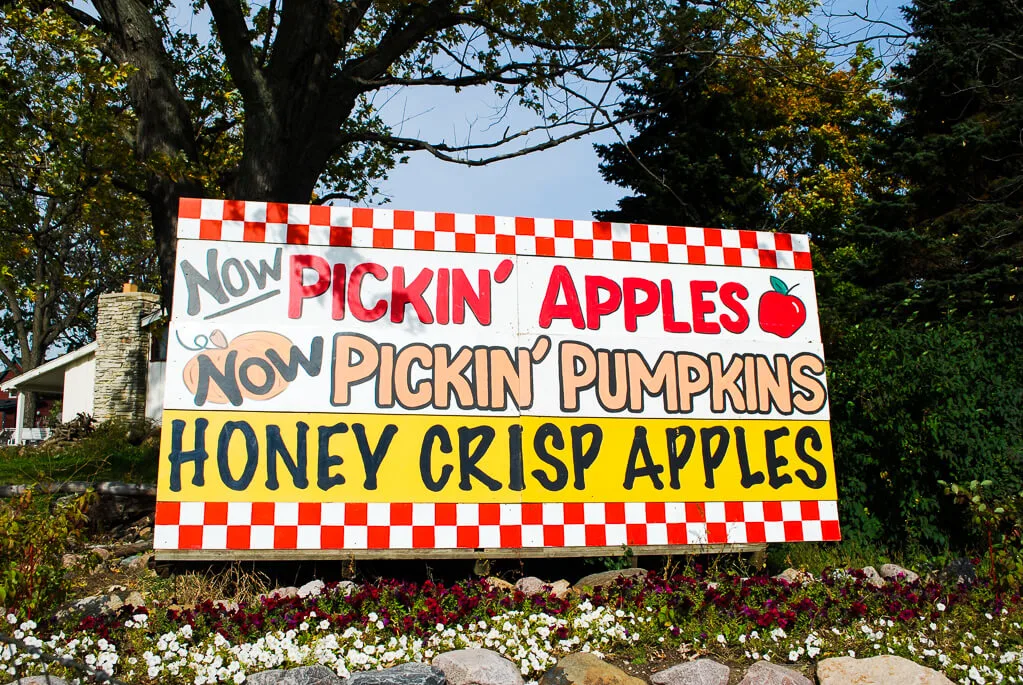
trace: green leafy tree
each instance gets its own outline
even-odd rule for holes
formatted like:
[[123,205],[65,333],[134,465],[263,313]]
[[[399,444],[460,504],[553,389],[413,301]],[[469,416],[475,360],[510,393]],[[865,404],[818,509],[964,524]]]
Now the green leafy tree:
[[[101,57],[94,36],[82,32],[62,13],[50,11],[36,13],[22,7],[0,11],[0,263],[0,359],[7,367],[16,364],[25,372],[39,366],[53,347],[73,348],[85,343],[93,332],[98,296],[130,278],[143,283],[153,275],[155,260],[145,221],[144,206],[136,196],[120,187],[113,173],[132,157],[127,140],[135,121],[120,105],[127,70]],[[35,398],[29,393],[26,417],[31,422],[35,412]]]
[[[631,96],[622,110],[635,116],[636,135],[627,141],[598,147],[603,177],[635,193],[620,200],[617,209],[596,212],[604,220],[695,225],[811,233],[819,244],[845,228],[861,196],[876,183],[877,173],[865,163],[867,150],[885,129],[891,109],[877,83],[879,64],[863,46],[844,68],[837,68],[818,44],[816,30],[754,30],[708,12],[686,12],[679,17],[701,41],[701,52],[652,61],[641,85],[627,89]],[[776,23],[792,18],[768,17]]]
[[850,327],[829,350],[828,380],[841,516],[845,536],[873,544],[936,551],[949,546],[963,551],[978,543],[968,518],[944,492],[942,481],[968,482],[979,477],[997,482],[995,493],[1014,494],[1023,487],[1020,457],[1023,453],[1023,360],[1017,351],[1023,346],[1023,319],[1012,317],[978,328],[948,325],[924,327],[893,326],[883,319],[866,320]]

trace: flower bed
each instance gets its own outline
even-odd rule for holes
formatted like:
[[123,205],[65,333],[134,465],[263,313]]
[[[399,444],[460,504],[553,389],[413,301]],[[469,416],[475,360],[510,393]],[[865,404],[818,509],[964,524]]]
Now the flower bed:
[[[831,656],[896,654],[941,671],[958,683],[1023,682],[1023,602],[1018,595],[999,598],[984,585],[945,587],[937,583],[920,584],[890,583],[875,589],[858,571],[827,573],[821,581],[795,584],[764,578],[719,577],[709,580],[681,576],[665,579],[654,574],[567,599],[502,591],[482,581],[451,585],[384,582],[366,585],[348,595],[330,583],[321,595],[307,598],[265,598],[258,604],[226,609],[209,602],[190,608],[126,609],[111,618],[87,618],[74,625],[38,625],[9,616],[18,638],[49,653],[70,657],[132,683],[243,683],[247,673],[321,662],[341,674],[413,661],[429,662],[441,652],[473,646],[492,648],[517,664],[526,678],[535,680],[563,654],[581,650],[636,663],[652,660],[679,662],[696,655],[708,655],[722,661],[747,664],[758,659],[803,664]],[[42,665],[28,652],[8,646],[0,650],[0,666],[13,676],[42,672]]]

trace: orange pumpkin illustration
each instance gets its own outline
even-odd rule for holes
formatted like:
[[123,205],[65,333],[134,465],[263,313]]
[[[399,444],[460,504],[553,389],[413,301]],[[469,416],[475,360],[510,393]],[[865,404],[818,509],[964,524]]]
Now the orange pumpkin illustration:
[[[199,382],[200,372],[199,359],[205,356],[220,373],[236,377],[242,398],[253,400],[265,400],[277,396],[286,389],[288,383],[276,369],[275,364],[269,359],[268,352],[275,351],[278,359],[288,359],[292,343],[289,339],[277,333],[262,331],[249,332],[236,337],[228,343],[223,333],[217,329],[207,338],[211,347],[202,350],[186,363],[183,373],[183,380],[189,391],[195,395]],[[231,401],[217,383],[210,383],[205,401],[215,404],[227,404]],[[236,353],[231,369],[231,354]]]

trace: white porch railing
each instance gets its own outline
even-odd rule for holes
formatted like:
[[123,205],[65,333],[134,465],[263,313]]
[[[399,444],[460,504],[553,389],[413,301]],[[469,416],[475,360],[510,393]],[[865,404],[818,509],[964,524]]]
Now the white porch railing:
[[47,428],[23,428],[19,429],[11,428],[0,430],[0,445],[20,444],[40,442],[46,440],[51,434],[51,429]]

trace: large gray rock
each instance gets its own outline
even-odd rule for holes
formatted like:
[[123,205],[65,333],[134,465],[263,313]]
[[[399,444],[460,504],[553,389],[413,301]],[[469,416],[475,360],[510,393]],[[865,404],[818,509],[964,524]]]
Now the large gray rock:
[[729,667],[709,659],[696,659],[698,660],[680,664],[658,672],[651,675],[650,680],[655,685],[728,685],[730,674]]
[[62,568],[74,568],[83,564],[86,558],[84,555],[67,553],[62,555]]
[[433,666],[443,672],[450,685],[520,685],[524,682],[519,670],[514,663],[494,651],[476,648],[457,650],[441,654],[433,659]]
[[880,567],[879,572],[881,577],[887,580],[901,580],[906,583],[916,583],[919,579],[919,575],[913,571],[895,564],[885,564]]
[[538,685],[645,685],[643,681],[626,673],[620,669],[589,653],[577,652],[564,657],[541,677]]
[[291,586],[287,586],[285,587],[277,588],[264,595],[261,595],[261,599],[264,598],[273,600],[274,599],[289,599],[298,597],[298,588]]
[[50,675],[39,675],[22,678],[6,684],[8,685],[69,685],[66,680]]
[[885,585],[884,580],[873,566],[867,566],[862,569],[862,571],[865,575],[865,582],[875,587],[879,588]]
[[797,671],[765,661],[758,661],[749,668],[738,685],[813,685],[810,680]]
[[901,657],[890,655],[883,655],[864,659],[846,657],[831,658],[820,661],[817,667],[817,675],[820,685],[952,685],[953,681],[937,671],[923,666]]
[[407,663],[392,668],[373,671],[365,671],[352,674],[348,680],[347,685],[447,685],[444,673],[435,667],[419,663]]
[[325,587],[325,583],[321,580],[316,579],[309,582],[298,588],[297,595],[300,598],[314,597],[320,595],[323,591]]
[[249,685],[342,685],[345,681],[324,665],[315,665],[285,670],[271,670],[248,675],[245,682]]
[[519,591],[527,595],[548,594],[549,584],[537,577],[533,576],[527,576],[521,578],[515,583],[514,588]]
[[621,578],[627,578],[632,577],[641,578],[647,574],[646,570],[638,568],[628,568],[630,569],[614,570],[596,573],[585,576],[577,581],[574,587],[580,590],[584,590],[593,589],[609,585]]
[[520,578],[515,584],[513,588],[522,592],[527,595],[553,595],[558,598],[562,598],[569,594],[572,585],[567,581],[563,579],[550,583],[533,576]]
[[90,547],[89,551],[96,556],[102,561],[107,561],[112,557],[111,552],[107,549],[101,546],[94,547]]
[[566,580],[560,579],[551,584],[551,594],[560,599],[566,597],[571,591],[571,584]]
[[810,582],[814,580],[813,576],[808,572],[789,567],[782,572],[774,576],[773,579],[778,580],[782,580],[790,584]]
[[73,616],[89,616],[98,617],[114,613],[125,605],[122,597],[117,594],[108,594],[85,597],[74,602],[57,612],[55,617],[59,622]]
[[138,572],[147,569],[151,560],[155,557],[152,552],[145,552],[124,558],[120,562],[120,566],[126,570]]

